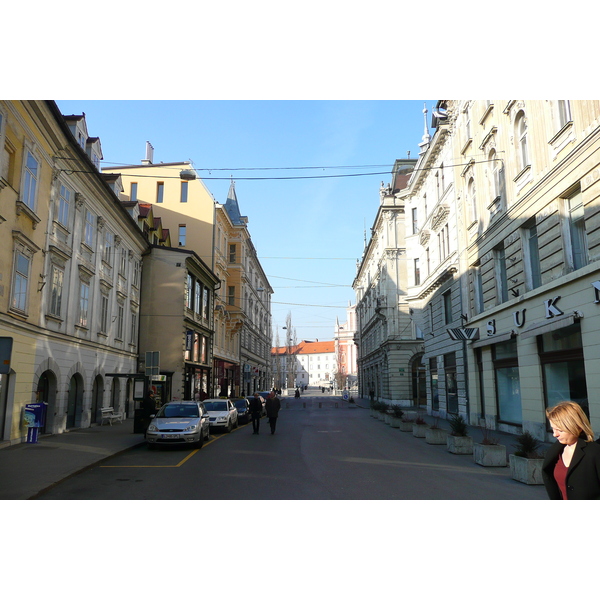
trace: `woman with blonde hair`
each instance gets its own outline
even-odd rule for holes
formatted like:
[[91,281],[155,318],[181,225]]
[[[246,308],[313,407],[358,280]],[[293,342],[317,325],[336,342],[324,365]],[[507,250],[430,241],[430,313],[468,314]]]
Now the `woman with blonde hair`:
[[554,435],[557,441],[548,451],[545,457],[542,470],[545,487],[550,499],[577,500],[600,499],[600,444],[594,442],[594,434],[588,419],[580,405],[574,402],[566,401],[549,408],[545,411]]

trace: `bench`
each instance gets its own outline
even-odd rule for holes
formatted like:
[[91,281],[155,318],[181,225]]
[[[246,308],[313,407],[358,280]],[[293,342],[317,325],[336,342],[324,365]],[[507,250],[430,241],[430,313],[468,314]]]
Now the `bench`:
[[103,425],[106,421],[112,426],[113,421],[121,423],[122,421],[122,417],[121,413],[115,413],[113,407],[101,408],[101,425]]

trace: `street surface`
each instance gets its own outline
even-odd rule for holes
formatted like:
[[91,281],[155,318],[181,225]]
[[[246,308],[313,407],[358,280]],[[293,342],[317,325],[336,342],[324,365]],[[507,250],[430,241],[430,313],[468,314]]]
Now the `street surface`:
[[377,500],[543,500],[547,498],[543,486],[528,486],[510,479],[509,468],[486,468],[476,465],[471,456],[451,455],[444,446],[429,445],[424,440],[393,428],[371,417],[368,410],[350,406],[339,398],[326,394],[295,399],[284,397],[275,435],[271,435],[266,417],[261,420],[260,435],[253,435],[251,425],[243,425],[229,434],[211,433],[211,440],[200,450],[170,447],[151,451],[144,446],[130,450],[61,483],[38,498],[44,500],[143,500]]

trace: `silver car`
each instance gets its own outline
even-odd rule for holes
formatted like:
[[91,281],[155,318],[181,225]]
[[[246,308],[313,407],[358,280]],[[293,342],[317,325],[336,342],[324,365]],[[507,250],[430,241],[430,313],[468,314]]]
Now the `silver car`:
[[149,449],[160,445],[185,444],[191,444],[201,448],[205,439],[209,439],[209,415],[201,402],[187,401],[169,402],[162,406],[152,420],[146,432],[146,438]]

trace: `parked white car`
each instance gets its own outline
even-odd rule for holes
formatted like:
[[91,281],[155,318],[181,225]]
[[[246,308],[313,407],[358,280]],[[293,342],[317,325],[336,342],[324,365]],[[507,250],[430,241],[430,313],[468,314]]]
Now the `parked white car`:
[[229,433],[233,429],[238,427],[238,413],[232,401],[227,399],[208,399],[203,401],[204,406],[208,412],[209,418],[209,424],[211,428],[224,428]]
[[200,449],[205,439],[209,438],[209,416],[202,402],[184,401],[166,403],[160,408],[152,420],[146,432],[146,440],[150,449],[159,445],[178,444],[193,444]]

